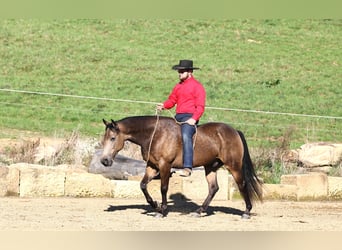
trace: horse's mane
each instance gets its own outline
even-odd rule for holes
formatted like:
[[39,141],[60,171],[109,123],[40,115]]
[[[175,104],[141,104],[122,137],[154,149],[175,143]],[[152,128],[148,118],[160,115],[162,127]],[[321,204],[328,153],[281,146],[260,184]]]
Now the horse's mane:
[[[117,122],[123,125],[127,131],[133,132],[142,131],[146,131],[150,129],[154,129],[155,126],[157,121],[157,116],[130,116],[132,117],[127,117],[122,119]],[[158,123],[163,123],[163,125],[172,126],[172,125],[176,125],[176,123],[174,119],[170,117],[159,116],[159,120]]]

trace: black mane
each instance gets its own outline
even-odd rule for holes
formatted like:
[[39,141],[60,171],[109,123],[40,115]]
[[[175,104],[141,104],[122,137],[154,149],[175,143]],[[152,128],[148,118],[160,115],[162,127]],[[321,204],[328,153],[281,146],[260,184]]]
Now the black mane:
[[[123,124],[125,128],[129,131],[145,131],[150,129],[154,129],[156,125],[158,116],[133,116],[131,117],[127,117],[120,120],[117,123]],[[167,123],[169,127],[172,124],[176,124],[174,119],[169,117],[159,116],[159,120],[158,123]]]

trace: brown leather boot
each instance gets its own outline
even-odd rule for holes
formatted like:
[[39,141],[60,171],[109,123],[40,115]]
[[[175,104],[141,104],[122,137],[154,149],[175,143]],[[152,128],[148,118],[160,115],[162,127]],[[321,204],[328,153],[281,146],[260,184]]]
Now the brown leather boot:
[[192,172],[192,169],[190,168],[185,168],[181,170],[179,174],[181,177],[187,177],[191,176]]

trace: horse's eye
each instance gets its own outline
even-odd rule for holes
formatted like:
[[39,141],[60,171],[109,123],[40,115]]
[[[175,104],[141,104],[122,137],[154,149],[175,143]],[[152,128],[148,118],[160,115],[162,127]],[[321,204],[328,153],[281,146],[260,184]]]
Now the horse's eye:
[[109,140],[112,142],[116,141],[115,140],[115,137],[113,137]]

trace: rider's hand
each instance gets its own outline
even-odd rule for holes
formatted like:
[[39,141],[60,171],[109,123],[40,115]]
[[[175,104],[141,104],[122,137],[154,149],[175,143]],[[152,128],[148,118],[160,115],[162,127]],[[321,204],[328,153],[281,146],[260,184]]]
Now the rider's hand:
[[156,109],[159,111],[163,110],[164,108],[163,104],[161,103],[160,103],[156,105]]
[[195,125],[197,121],[195,119],[191,118],[187,120],[186,123],[190,124],[188,125],[193,125],[194,126]]

